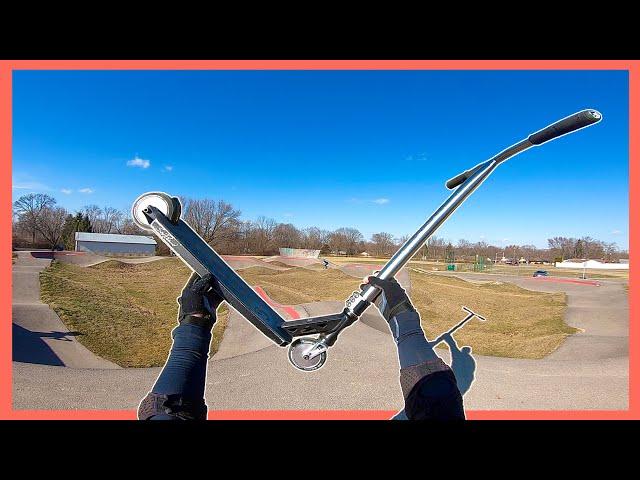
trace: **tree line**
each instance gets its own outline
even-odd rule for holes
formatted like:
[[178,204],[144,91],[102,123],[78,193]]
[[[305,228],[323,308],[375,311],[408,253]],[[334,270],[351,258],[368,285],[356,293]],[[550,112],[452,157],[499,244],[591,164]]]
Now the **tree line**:
[[[290,223],[281,223],[262,215],[255,220],[242,220],[240,211],[224,200],[182,198],[183,217],[204,240],[222,254],[273,255],[282,247],[320,250],[322,254],[359,255],[365,252],[371,256],[389,257],[407,240],[407,236],[397,238],[386,232],[374,233],[367,241],[360,231],[352,227],[342,227],[332,231],[313,227],[300,229]],[[129,213],[107,206],[88,205],[75,212],[70,212],[58,205],[56,199],[46,194],[35,193],[21,196],[13,205],[13,245],[17,247],[75,249],[75,232],[84,232],[151,235],[138,227],[132,220]],[[495,260],[505,258],[550,261],[557,261],[572,258],[591,258],[612,261],[628,257],[627,252],[619,250],[615,243],[608,243],[588,237],[576,238],[556,237],[548,239],[548,248],[540,249],[532,245],[494,246],[482,241],[474,243],[461,239],[454,243],[434,235],[417,254],[416,259],[446,261],[453,256],[459,261],[473,261],[476,255]],[[163,243],[157,239],[159,255],[169,253]]]
[[483,241],[473,243],[463,239],[458,240],[455,244],[441,238],[433,236],[417,255],[423,259],[439,259],[446,260],[448,248],[452,253],[457,261],[474,261],[476,256],[487,258],[493,261],[500,261],[504,259],[516,262],[523,258],[529,262],[539,261],[556,262],[571,259],[595,259],[610,262],[617,262],[621,258],[628,258],[628,251],[619,249],[615,242],[606,242],[586,236],[580,238],[560,237],[554,237],[547,240],[548,248],[541,248],[528,244],[520,245],[512,244],[504,246],[491,245]]

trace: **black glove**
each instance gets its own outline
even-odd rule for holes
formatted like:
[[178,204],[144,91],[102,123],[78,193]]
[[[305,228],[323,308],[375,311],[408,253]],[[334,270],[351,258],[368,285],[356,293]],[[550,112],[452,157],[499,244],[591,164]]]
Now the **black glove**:
[[186,283],[178,300],[180,306],[178,317],[179,322],[193,323],[211,327],[215,321],[215,312],[217,308],[223,300],[220,294],[217,279],[210,274],[206,275],[202,278],[194,272]]
[[[403,312],[415,310],[405,291],[395,278],[383,280],[371,275],[368,279],[368,284],[372,285],[381,290],[382,293],[378,296],[374,302],[382,315],[388,321],[393,317]],[[361,287],[366,286],[364,283]]]

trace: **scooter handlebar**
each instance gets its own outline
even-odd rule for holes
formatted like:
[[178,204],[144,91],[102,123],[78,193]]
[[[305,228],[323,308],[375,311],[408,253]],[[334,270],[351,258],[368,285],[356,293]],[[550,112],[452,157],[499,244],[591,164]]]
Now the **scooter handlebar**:
[[576,113],[565,118],[529,136],[528,139],[533,145],[540,145],[550,140],[596,123],[602,119],[602,115],[597,111],[592,109],[588,109]]
[[478,170],[485,164],[481,164],[471,169],[465,171],[454,177],[450,179],[446,182],[446,188],[450,189],[450,190],[455,188],[461,184],[474,174]]

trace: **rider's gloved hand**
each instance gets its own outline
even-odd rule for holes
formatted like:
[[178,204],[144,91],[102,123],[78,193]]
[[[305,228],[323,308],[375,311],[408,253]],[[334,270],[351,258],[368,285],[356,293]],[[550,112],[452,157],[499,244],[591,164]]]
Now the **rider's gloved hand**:
[[217,280],[210,274],[201,277],[194,272],[185,285],[178,300],[180,306],[178,316],[179,325],[172,330],[173,344],[168,358],[162,371],[152,389],[139,405],[138,418],[144,420],[149,419],[153,420],[206,419],[207,411],[204,393],[208,355],[212,336],[211,330],[216,320],[215,311],[223,300]]
[[194,272],[186,283],[178,300],[180,307],[178,317],[179,323],[196,324],[211,328],[216,320],[215,313],[217,308],[223,300],[219,292],[219,287],[216,279],[210,274],[201,277]]
[[[399,284],[395,278],[384,280],[374,276],[367,277],[367,283],[374,286],[379,289],[381,293],[374,302],[379,311],[387,321],[403,312],[416,312],[403,287]],[[367,285],[363,284],[361,287]]]

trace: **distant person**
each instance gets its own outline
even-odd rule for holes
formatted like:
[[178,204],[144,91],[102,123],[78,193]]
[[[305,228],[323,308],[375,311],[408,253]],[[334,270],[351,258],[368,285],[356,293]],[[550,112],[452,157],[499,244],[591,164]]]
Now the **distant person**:
[[323,259],[323,265],[325,269],[328,269],[329,265],[329,262],[325,259]]
[[[219,292],[216,279],[209,274],[201,278],[194,272],[186,283],[179,299],[178,325],[172,331],[173,344],[166,362],[152,389],[140,403],[137,417],[142,420],[206,420],[207,408],[204,397],[208,355],[211,341],[211,331],[216,320],[216,310],[223,299]],[[382,290],[375,304],[389,324],[397,349],[400,366],[400,384],[405,401],[406,416],[413,420],[461,420],[465,418],[462,397],[453,372],[434,352],[420,325],[420,317],[414,308],[404,290],[395,279],[385,280],[370,276],[366,282]]]

